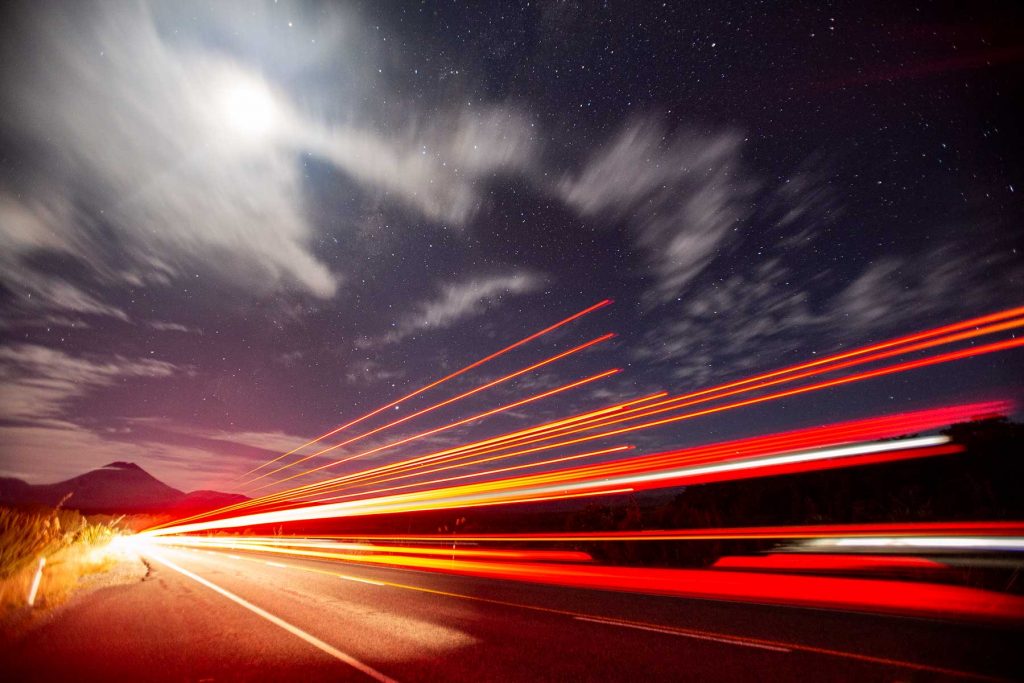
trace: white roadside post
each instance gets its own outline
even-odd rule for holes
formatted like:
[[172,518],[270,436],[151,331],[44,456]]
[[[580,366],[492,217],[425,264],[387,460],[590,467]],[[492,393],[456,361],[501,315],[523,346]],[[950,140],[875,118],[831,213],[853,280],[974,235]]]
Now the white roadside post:
[[43,569],[45,565],[45,557],[40,557],[38,566],[31,585],[27,600],[27,605],[31,608],[34,604],[40,583]]

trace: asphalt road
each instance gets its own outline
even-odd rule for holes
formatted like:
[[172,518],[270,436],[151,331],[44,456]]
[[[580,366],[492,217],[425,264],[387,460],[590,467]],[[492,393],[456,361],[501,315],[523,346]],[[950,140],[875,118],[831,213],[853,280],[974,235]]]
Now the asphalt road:
[[152,570],[143,582],[103,589],[75,600],[49,622],[0,647],[0,676],[6,681],[348,681],[448,681],[865,680],[905,681],[974,678],[1021,679],[1021,634],[1006,629],[932,621],[570,589],[405,570],[210,551],[165,549],[146,559]]

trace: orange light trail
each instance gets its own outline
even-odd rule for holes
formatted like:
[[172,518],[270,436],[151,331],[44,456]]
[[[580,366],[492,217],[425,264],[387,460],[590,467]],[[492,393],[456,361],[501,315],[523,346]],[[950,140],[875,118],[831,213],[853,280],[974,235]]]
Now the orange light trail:
[[993,537],[1013,536],[1024,537],[1024,520],[1017,521],[937,522],[844,524],[760,526],[754,527],[722,527],[605,532],[575,532],[452,534],[383,534],[319,535],[315,538],[340,539],[366,541],[438,543],[442,542],[481,543],[501,542],[518,543],[553,542],[679,541],[732,540],[903,537],[953,536],[958,535]]
[[[589,435],[576,442],[615,436],[757,404],[896,373],[976,356],[1017,347],[1024,345],[1024,339],[1011,339],[982,346],[963,349],[854,374],[710,408]],[[580,427],[561,430],[558,436],[562,436],[589,431],[599,426],[604,426],[642,418],[738,393],[788,381],[777,379],[745,390],[734,390],[721,395],[676,405],[676,401],[690,395],[670,399],[639,408],[630,415],[609,417],[602,425]],[[885,351],[860,360],[848,361],[842,365],[869,362],[894,355],[897,351]],[[982,328],[955,335],[958,340],[995,331]],[[829,371],[821,368],[808,371],[791,379],[796,379]],[[1019,320],[992,327],[1017,326],[1024,323]],[[940,339],[921,343],[928,346],[946,343]]]
[[[619,373],[621,369],[615,368],[593,375],[584,378],[526,398],[430,430],[349,456],[344,458],[285,478],[257,488],[256,490],[304,476],[362,457],[404,444],[482,419],[552,396]],[[337,445],[320,452],[325,453],[338,447]]]
[[[890,437],[934,425],[935,421],[962,415],[961,411],[932,410],[843,423],[829,427],[804,430],[686,449],[686,462],[707,462],[723,456],[762,455],[811,446],[833,445],[860,440]],[[322,499],[316,502],[380,493],[386,491],[466,478],[500,473],[505,471],[552,464],[579,457],[572,456],[534,463],[430,481],[418,482],[404,486],[363,492]],[[586,439],[580,439],[494,456],[479,460],[379,479],[372,482],[391,481],[521,455],[558,446],[569,445]],[[666,455],[641,456],[649,463],[656,458],[665,460],[668,456],[675,465],[681,462],[672,451]],[[1000,404],[978,404],[978,410],[997,410]],[[368,482],[357,482],[363,486]]]
[[[1007,340],[959,350],[862,372],[851,375],[744,400],[689,413],[678,415],[589,435],[581,438],[578,442],[618,435],[733,409],[785,398],[823,389],[928,366],[968,358],[1017,347],[1024,346],[1024,338]],[[267,501],[247,501],[251,505]],[[310,490],[322,484],[306,488]],[[587,427],[578,431],[588,431]]]
[[451,398],[445,400],[363,433],[344,441],[246,481],[242,485],[247,485],[258,480],[298,465],[332,450],[348,445],[367,437],[403,423],[491,388],[497,385],[551,364],[613,338],[615,334],[609,333],[599,337],[527,367],[508,374]]
[[[449,457],[454,453],[483,454],[485,448],[494,451],[594,430],[618,423],[636,420],[688,406],[811,376],[928,348],[1022,326],[1024,320],[1005,320],[1023,311],[1022,307],[923,332],[806,363],[650,404],[600,415],[596,411],[573,424],[556,422],[441,452]],[[572,441],[576,443],[630,432],[833,387],[877,377],[1022,346],[1024,339],[1012,339],[978,347],[968,348],[880,368],[697,411],[600,432]],[[243,507],[249,507],[297,496],[322,495],[361,480],[365,483],[381,482],[380,472],[395,473],[437,464],[440,453],[384,466],[296,488],[195,517],[207,517]],[[939,336],[940,331],[962,330],[967,326],[991,320],[1005,321],[951,335]],[[811,366],[815,368],[785,379],[779,377]],[[827,365],[839,358],[858,358],[834,365]],[[347,458],[306,473],[333,466],[352,458]],[[909,346],[895,347],[913,340],[925,340]],[[866,353],[873,349],[889,349],[875,354]],[[696,396],[705,396],[700,400],[683,403]],[[766,377],[775,378],[759,383],[754,380]],[[725,387],[734,387],[732,391],[720,392]],[[746,389],[734,389],[742,384]]]
[[[829,428],[817,428],[809,433],[805,431],[789,432],[776,436],[757,438],[757,454],[763,454],[812,445],[836,444],[858,440],[873,439],[899,435],[934,423],[936,413],[932,411],[843,423]],[[359,485],[378,483],[428,474],[471,464],[476,464],[572,444],[590,440],[595,437],[583,437],[479,460],[394,476],[378,477],[368,482],[364,480],[355,482]],[[711,446],[687,449],[693,460],[698,452],[703,456],[719,454],[734,455],[755,453],[746,451],[748,441],[741,440]],[[383,489],[346,496],[363,495],[392,489]],[[978,409],[997,409],[999,404],[991,404]],[[425,485],[432,482],[421,482],[414,485]],[[559,458],[545,463],[559,462]],[[650,459],[655,456],[643,456]],[[492,473],[502,470],[491,470]]]
[[[390,487],[357,493],[318,499],[314,502],[323,502],[366,495],[383,493],[391,491],[480,477],[527,469],[535,468],[623,451],[631,450],[635,447],[629,444],[567,456],[564,456],[543,461],[528,463],[466,474],[441,478],[404,485]],[[406,476],[418,476],[492,461],[531,452],[537,449],[530,449],[512,454],[495,456],[488,458],[425,471]]]
[[[750,457],[717,463],[679,466],[687,451],[669,453],[677,459],[675,465],[665,462],[665,454],[566,469],[546,473],[360,500],[307,506],[299,509],[252,513],[232,518],[187,524],[146,532],[161,535],[254,525],[370,514],[388,514],[417,510],[458,508],[481,504],[492,505],[555,496],[596,494],[597,490],[675,485],[681,482],[713,481],[741,477],[761,476],[767,473],[787,473],[839,466],[942,454],[958,450],[956,446],[942,445],[949,440],[944,437],[922,437],[910,440],[834,447],[821,451],[799,451],[790,454]],[[956,408],[934,410],[934,419],[943,422],[956,416]],[[958,407],[962,417],[977,415],[979,404]]]
[[[510,435],[505,435],[455,447],[403,461],[387,464],[349,475],[345,475],[314,484],[304,485],[277,493],[246,501],[212,511],[158,525],[152,528],[161,528],[259,505],[272,504],[277,501],[294,499],[297,495],[324,489],[321,493],[336,490],[335,483],[349,478],[379,471],[383,471],[422,461],[436,461],[451,454],[462,454],[477,455],[512,446],[496,445]],[[514,435],[533,433],[550,425],[558,425],[567,424],[597,415],[611,413],[664,396],[666,392],[661,392],[633,399],[578,415],[554,421],[545,425],[532,427],[512,433]],[[577,444],[581,438],[555,444],[559,446]]]
[[612,299],[605,299],[574,314],[466,366],[372,411],[358,418],[333,429],[263,464],[240,475],[236,479],[240,479],[258,471],[300,450],[370,418],[409,399],[421,394],[463,374],[572,322],[588,314],[613,303]]
[[[917,351],[1024,326],[1023,318],[926,341],[903,348],[886,351],[827,367],[820,367],[791,376],[773,379],[730,391],[708,395],[718,389],[708,389],[671,398],[595,421],[594,424],[564,428],[527,441],[527,443],[542,441],[570,434],[574,434],[696,405],[731,396],[769,387],[888,358],[899,354]],[[624,431],[633,431],[700,416],[723,410],[751,405],[747,402],[741,402],[709,411],[701,411],[671,418],[667,421],[655,421],[629,428]],[[621,429],[594,435],[593,439],[624,433]],[[814,386],[815,390],[836,385],[825,383]],[[861,349],[845,355],[862,355]],[[794,394],[784,393],[773,397],[789,396]],[[705,397],[694,400],[686,400],[701,395]],[[827,359],[813,364],[821,366]],[[779,375],[783,371],[778,371],[770,375]],[[883,346],[894,346],[888,342]],[[916,336],[924,336],[925,332]]]
[[[634,449],[632,445],[621,445],[542,461],[442,478],[426,481],[351,494],[313,499],[304,499],[299,501],[285,500],[280,503],[280,507],[297,507],[305,505],[381,493],[398,490],[492,475],[505,472],[536,468],[564,462],[574,461]],[[419,476],[439,471],[443,471],[504,458],[524,455],[540,450],[535,448],[497,456],[467,463],[462,463],[417,473],[407,476]],[[575,442],[566,442],[558,445],[569,445]],[[314,495],[322,495],[331,491],[325,491]]]
[[[1024,306],[1022,306],[922,331],[848,351],[760,374],[747,378],[693,392],[679,398],[693,398],[710,393],[724,390],[827,364],[915,342],[1009,319],[1024,316]],[[1019,322],[1015,326],[1019,326]]]
[[929,410],[820,427],[688,448],[640,456],[628,461],[616,461],[608,471],[600,470],[600,466],[587,466],[593,476],[618,473],[628,463],[635,463],[638,471],[716,461],[722,458],[760,456],[811,447],[834,446],[859,440],[887,438],[904,433],[924,430],[961,419],[966,415],[994,414],[1007,407],[1005,403],[992,402]]
[[[694,418],[790,397],[824,389],[897,373],[1024,346],[1024,338],[1019,338],[956,351],[876,369],[800,387],[680,415],[674,416],[590,435],[587,440],[619,435]],[[667,411],[661,408],[647,413],[642,413],[630,419]]]
[[[929,341],[903,349],[887,351],[837,365],[803,372],[792,377],[769,380],[740,389],[735,389],[709,396],[705,395],[718,389],[709,389],[670,398],[610,417],[600,424],[587,427],[581,427],[563,432],[559,436],[570,434],[659,414],[769,387],[891,357],[898,354],[920,350],[1017,327],[1024,326],[1024,318],[1005,323]],[[701,411],[673,417],[666,421],[649,422],[637,427],[641,429],[730,409],[751,405],[751,401],[743,401],[725,406],[720,406],[708,411]],[[830,381],[791,391],[798,393],[834,386],[835,379]],[[849,381],[858,381],[861,375],[852,375],[847,378],[840,378]],[[621,434],[622,430],[615,430],[595,437]],[[774,398],[794,395],[787,392],[770,396]],[[696,400],[687,400],[700,395],[705,396]],[[769,399],[769,397],[760,397],[752,402],[761,402],[760,398]],[[625,431],[634,431],[633,427]]]
[[[330,559],[344,559],[382,554],[410,556],[477,558],[510,561],[592,562],[593,558],[588,553],[580,551],[546,550],[502,550],[475,548],[434,547],[328,542],[311,539],[290,539],[286,537],[199,537],[182,536],[159,538],[157,542],[168,545],[203,548],[245,550]],[[348,551],[343,554],[336,551]]]

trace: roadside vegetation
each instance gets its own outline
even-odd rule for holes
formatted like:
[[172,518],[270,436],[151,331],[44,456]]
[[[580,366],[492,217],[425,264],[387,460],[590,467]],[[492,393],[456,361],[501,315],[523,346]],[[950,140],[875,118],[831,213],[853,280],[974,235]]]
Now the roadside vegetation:
[[116,561],[106,550],[111,541],[121,534],[121,517],[101,516],[86,517],[74,510],[42,508],[22,509],[0,507],[0,607],[4,614],[24,606],[41,556],[46,560],[35,602],[35,606],[50,607],[66,599],[84,576],[107,569]]

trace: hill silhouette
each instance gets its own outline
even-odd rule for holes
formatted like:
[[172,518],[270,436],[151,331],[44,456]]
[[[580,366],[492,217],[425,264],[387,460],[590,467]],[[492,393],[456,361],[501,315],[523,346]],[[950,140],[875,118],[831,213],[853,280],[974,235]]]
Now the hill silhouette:
[[244,495],[203,490],[186,493],[161,482],[135,463],[117,461],[78,476],[53,484],[33,485],[16,478],[0,478],[0,504],[13,505],[41,505],[54,507],[67,497],[64,506],[90,513],[121,513],[197,511],[219,507],[247,500]]

